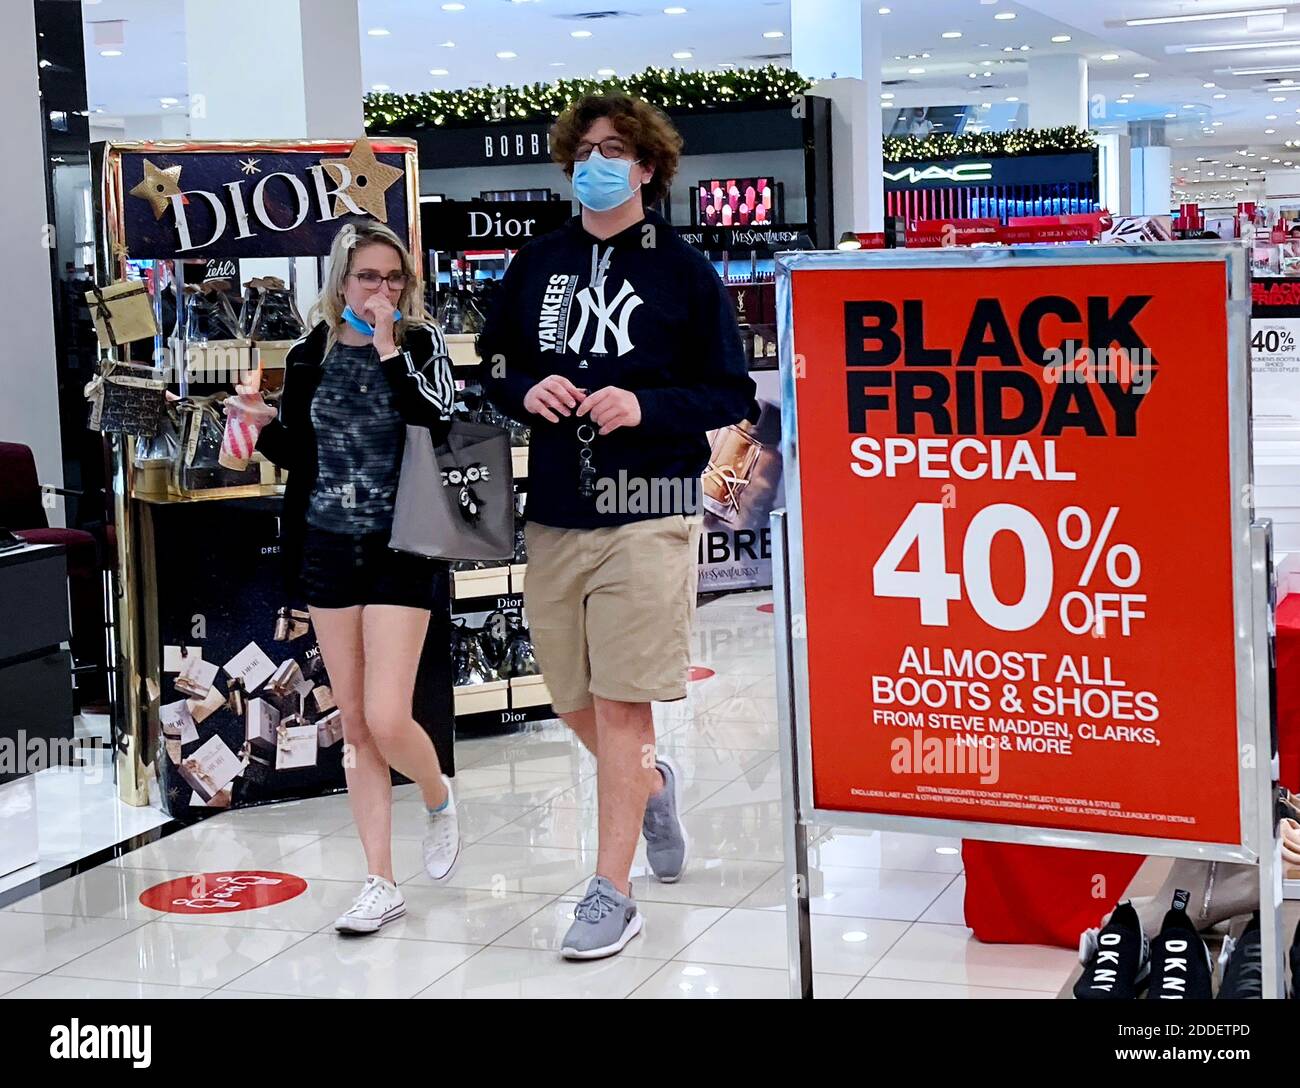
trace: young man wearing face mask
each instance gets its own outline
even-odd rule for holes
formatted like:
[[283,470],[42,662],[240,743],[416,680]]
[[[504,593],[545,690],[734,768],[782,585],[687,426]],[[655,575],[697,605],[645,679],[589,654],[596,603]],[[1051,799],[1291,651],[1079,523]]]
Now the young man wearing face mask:
[[682,780],[671,760],[656,753],[652,702],[685,698],[700,522],[700,477],[708,461],[707,431],[745,418],[754,394],[731,302],[711,264],[646,205],[665,195],[677,167],[682,139],[661,111],[623,94],[586,96],[566,109],[552,131],[552,155],[570,177],[582,212],[559,230],[524,247],[510,265],[479,345],[486,394],[503,412],[531,425],[525,602],[530,628],[555,709],[597,759],[599,842],[596,871],[560,948],[567,958],[592,959],[617,953],[642,927],[628,878],[639,833],[645,833],[649,866],[660,881],[675,882],[685,868],[688,842],[680,817]]

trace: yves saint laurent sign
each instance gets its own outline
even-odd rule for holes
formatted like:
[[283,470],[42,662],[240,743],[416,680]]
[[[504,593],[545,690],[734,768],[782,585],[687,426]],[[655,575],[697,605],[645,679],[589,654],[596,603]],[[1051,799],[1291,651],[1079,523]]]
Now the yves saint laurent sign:
[[363,138],[354,142],[183,143],[169,142],[107,146],[108,169],[119,228],[116,232],[130,258],[239,258],[324,255],[343,221],[365,217],[377,219],[414,241],[415,222],[407,181],[417,176],[413,143],[387,138],[372,142]]
[[683,241],[705,251],[740,250],[770,253],[791,249],[812,248],[808,224],[792,224],[783,226],[752,226],[735,228],[719,227],[702,227],[678,228],[677,233]]

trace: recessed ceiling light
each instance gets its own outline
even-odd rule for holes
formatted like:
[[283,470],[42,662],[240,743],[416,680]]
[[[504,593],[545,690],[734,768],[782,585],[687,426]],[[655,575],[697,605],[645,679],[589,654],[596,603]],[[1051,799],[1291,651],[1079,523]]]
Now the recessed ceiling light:
[[908,74],[917,75],[925,73],[926,69],[921,67],[908,68]]
[[439,43],[439,48],[455,48],[455,41],[448,40],[443,42]]
[[114,49],[100,50],[100,56],[105,57],[118,57],[122,55],[122,51]]
[[771,30],[763,32],[763,37],[767,39],[774,39],[783,38],[785,35],[784,31],[780,30]]
[[1028,44],[1022,44],[1020,47],[1020,51],[1029,51],[1032,47]]
[[1173,119],[1177,117],[1177,113],[1167,113],[1164,115],[1166,119]]
[[160,98],[160,103],[165,106],[173,106],[179,104],[179,98],[169,96]]
[[1113,53],[1107,53],[1102,55],[1098,58],[1103,61],[1115,61],[1119,59],[1119,54]]
[[1197,108],[1191,104],[1184,104],[1182,108],[1185,110],[1191,110]]
[[597,72],[598,75],[606,77],[614,76],[617,71],[613,68],[600,68]]
[[376,37],[389,36],[391,31],[383,27],[373,27],[368,29],[367,34]]
[[[390,90],[390,86],[382,83],[371,84],[371,90],[378,92],[386,91]],[[166,104],[165,99],[163,104]]]
[[581,39],[589,38],[593,36],[593,32],[586,30],[576,30],[571,32],[571,37]]
[[1245,18],[1251,16],[1286,14],[1287,9],[1279,7],[1224,12],[1204,13],[1183,15],[1146,17],[1125,20],[1125,25],[1131,27],[1160,25],[1190,22]]
[[692,51],[683,50],[674,52],[672,55],[674,59],[691,59],[693,55]]
[[1264,130],[1264,134],[1268,134],[1270,135],[1275,133],[1275,129],[1270,128]]
[[995,14],[994,19],[1002,21],[1012,20],[1016,18],[1016,13],[1008,11],[1002,11]]
[[945,39],[958,39],[962,37],[962,33],[959,31],[946,31],[941,33],[941,37]]
[[882,100],[891,100],[895,98],[895,94],[892,92],[883,92],[880,96]]
[[663,9],[664,13],[668,15],[681,15],[687,13],[687,8],[680,6],[672,6]]
[[1019,98],[1016,96],[1008,96],[1004,101],[1011,102],[1018,102]]
[[442,68],[434,68],[429,70],[429,74],[436,76],[445,76],[449,74],[449,70]]
[[560,67],[565,66],[566,62],[560,61],[550,62],[550,67]]
[[1224,122],[1215,120],[1217,121],[1212,122],[1212,127],[1217,127],[1222,126]]
[[1215,100],[1219,100],[1226,99],[1227,95],[1221,92],[1212,96]]
[[500,59],[514,59],[517,57],[517,53],[507,50],[505,51],[500,51],[496,53],[496,57]]
[[451,12],[455,12],[464,10],[465,6],[463,3],[455,2],[442,4],[442,10]]
[[1277,120],[1279,115],[1274,114],[1270,114],[1265,116],[1265,120]]
[[1070,35],[1064,34],[1052,36],[1051,41],[1059,44],[1068,42],[1072,40]]
[[724,70],[733,69],[737,66],[733,63],[729,62],[722,62],[717,65],[718,68]]
[[887,15],[891,13],[891,9],[887,7],[882,7],[878,8],[878,15]]
[[1204,82],[1202,85],[1204,89],[1212,89],[1216,87],[1216,84],[1213,82]]
[[850,931],[842,934],[842,940],[849,943],[861,943],[868,940],[868,934],[863,931]]

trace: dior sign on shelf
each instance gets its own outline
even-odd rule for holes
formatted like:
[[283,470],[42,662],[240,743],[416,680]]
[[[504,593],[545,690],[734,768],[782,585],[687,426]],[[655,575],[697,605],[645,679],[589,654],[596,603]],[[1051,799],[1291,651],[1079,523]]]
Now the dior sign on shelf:
[[106,145],[106,174],[116,182],[110,189],[118,206],[110,209],[129,258],[203,257],[215,252],[228,262],[242,258],[324,255],[343,220],[366,216],[384,222],[415,240],[415,150],[411,141],[383,138],[373,142],[363,137],[354,142],[314,141],[218,143],[158,142]]

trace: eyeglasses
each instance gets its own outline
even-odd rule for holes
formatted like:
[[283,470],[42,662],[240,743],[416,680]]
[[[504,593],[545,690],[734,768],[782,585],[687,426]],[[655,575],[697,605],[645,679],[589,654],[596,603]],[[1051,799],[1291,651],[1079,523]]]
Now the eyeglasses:
[[384,281],[395,290],[400,291],[406,287],[409,277],[405,272],[396,271],[386,276],[372,270],[364,270],[356,273],[349,273],[367,289],[377,289]]
[[579,162],[588,160],[594,150],[599,149],[602,156],[607,159],[620,158],[629,151],[627,143],[623,138],[615,136],[594,142],[583,142],[578,144],[573,155],[573,161]]

